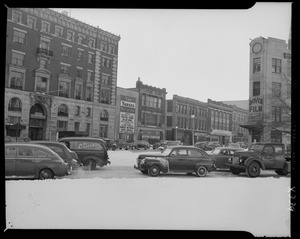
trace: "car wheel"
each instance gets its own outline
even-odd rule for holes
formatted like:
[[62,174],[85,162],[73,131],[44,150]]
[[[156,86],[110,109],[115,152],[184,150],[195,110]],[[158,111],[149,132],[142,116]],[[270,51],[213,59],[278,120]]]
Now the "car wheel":
[[199,166],[196,171],[197,176],[200,177],[205,177],[207,174],[207,170],[205,166]]
[[39,179],[45,180],[46,179],[50,179],[54,178],[54,174],[52,170],[47,168],[43,168],[45,169],[40,170],[39,175]]
[[260,165],[256,162],[251,162],[248,167],[247,166],[246,172],[249,177],[254,177],[252,178],[259,176],[260,172]]
[[153,177],[155,177],[159,175],[160,173],[160,169],[158,165],[152,165],[148,170],[148,174]]
[[230,169],[231,173],[235,175],[239,175],[241,172],[241,170],[237,169],[231,167]]
[[86,162],[85,166],[87,166],[87,168],[89,171],[94,170],[95,170],[96,166],[96,162],[92,159],[88,159]]

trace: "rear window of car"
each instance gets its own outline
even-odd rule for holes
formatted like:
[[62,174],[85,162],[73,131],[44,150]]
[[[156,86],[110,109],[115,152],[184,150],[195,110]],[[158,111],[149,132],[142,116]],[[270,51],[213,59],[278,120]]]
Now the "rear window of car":
[[35,149],[34,152],[35,153],[35,157],[51,157],[54,156],[49,153],[51,152],[47,152],[40,149]]
[[90,141],[70,141],[70,149],[73,150],[102,150],[103,148],[102,144],[100,142]]
[[47,147],[48,147],[55,152],[60,156],[64,156],[64,152],[62,148],[52,145],[47,145]]
[[21,147],[20,147],[18,151],[18,156],[23,157],[33,157],[33,153],[31,148]]

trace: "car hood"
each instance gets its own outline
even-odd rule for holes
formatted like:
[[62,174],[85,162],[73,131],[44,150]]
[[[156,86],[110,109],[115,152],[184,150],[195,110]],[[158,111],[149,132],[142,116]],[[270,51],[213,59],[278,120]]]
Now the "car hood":
[[237,151],[234,153],[234,157],[247,156],[247,157],[252,156],[258,155],[259,153],[259,152],[251,150],[247,151]]
[[138,159],[142,159],[146,157],[166,157],[166,155],[164,155],[158,152],[149,152],[145,154],[140,154],[138,157]]

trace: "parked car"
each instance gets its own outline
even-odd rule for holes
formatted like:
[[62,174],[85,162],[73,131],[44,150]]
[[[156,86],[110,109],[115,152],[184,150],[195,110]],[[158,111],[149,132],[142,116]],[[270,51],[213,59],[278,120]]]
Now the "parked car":
[[63,138],[59,139],[59,142],[61,142],[65,143],[68,148],[73,151],[77,153],[80,162],[90,170],[94,170],[95,169],[97,165],[101,167],[111,163],[108,159],[109,159],[106,147],[104,141],[98,138],[84,137],[65,137],[67,138]]
[[12,142],[14,143],[5,143],[5,177],[8,178],[27,178],[50,179],[56,177],[64,176],[69,174],[68,166],[60,156],[52,150],[45,146],[37,144]]
[[102,139],[105,143],[105,147],[106,145],[107,150],[115,150],[116,148],[117,147],[114,139],[106,138],[99,138]]
[[113,144],[112,147],[113,150],[118,149],[123,149],[127,150],[129,147],[129,143],[123,140],[119,139],[115,140],[112,144]]
[[81,165],[78,160],[78,156],[76,152],[70,150],[64,143],[53,141],[31,141],[30,143],[38,144],[46,146],[55,152],[68,164],[69,168],[70,171],[81,166]]
[[216,169],[229,169],[228,165],[227,164],[229,158],[233,156],[234,152],[239,151],[243,151],[243,149],[242,148],[222,147],[216,147],[209,153],[208,154],[211,158],[214,164]]
[[139,170],[143,173],[152,176],[159,176],[160,172],[164,173],[173,172],[182,172],[191,173],[195,172],[199,177],[206,177],[207,173],[213,170],[214,166],[212,161],[208,155],[201,149],[195,147],[189,146],[170,146],[165,148],[165,150],[160,153],[141,154],[138,156],[136,165],[134,165],[134,168]]
[[256,143],[251,145],[248,151],[238,151],[234,153],[233,157],[229,158],[228,163],[230,170],[233,174],[237,175],[245,171],[249,177],[258,177],[260,174],[260,170],[273,170],[279,175],[286,175],[291,172],[291,163],[290,159],[286,158],[286,156],[284,148],[284,144],[278,143],[266,143],[262,142]]
[[194,146],[198,148],[200,148],[204,150],[204,151],[208,150],[210,150],[212,149],[207,147],[207,146],[209,142],[207,141],[200,141],[196,142]]

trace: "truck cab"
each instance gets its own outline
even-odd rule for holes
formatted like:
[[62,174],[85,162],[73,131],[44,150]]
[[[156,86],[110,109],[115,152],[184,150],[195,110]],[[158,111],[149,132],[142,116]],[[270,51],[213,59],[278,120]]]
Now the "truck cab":
[[285,158],[284,144],[278,143],[256,143],[251,145],[248,151],[235,152],[232,158],[229,159],[227,165],[232,173],[237,175],[242,172],[246,172],[249,177],[256,177],[260,175],[260,169],[267,170],[273,170],[279,175],[287,175],[290,171],[291,166],[289,161]]

